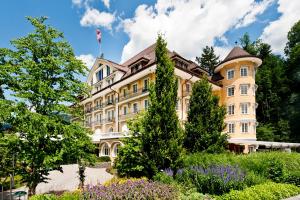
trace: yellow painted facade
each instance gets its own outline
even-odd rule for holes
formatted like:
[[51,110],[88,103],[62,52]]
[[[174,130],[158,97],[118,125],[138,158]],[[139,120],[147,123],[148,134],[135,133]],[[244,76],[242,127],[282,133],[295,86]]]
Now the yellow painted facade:
[[[154,82],[156,63],[140,69],[138,72],[128,75],[128,71],[122,71],[113,63],[103,59],[97,59],[90,73],[87,81],[93,88],[91,97],[83,99],[81,103],[84,107],[85,111],[85,125],[93,130],[93,142],[99,146],[99,156],[109,156],[114,159],[121,144],[121,138],[128,137],[128,129],[127,124],[128,120],[134,118],[136,114],[146,109],[149,104],[148,90],[150,82]],[[256,140],[256,118],[255,111],[256,107],[255,96],[255,91],[257,87],[255,84],[255,72],[259,64],[256,58],[242,58],[240,59],[233,59],[218,66],[216,70],[223,78],[211,83],[214,94],[220,96],[220,104],[225,105],[228,111],[225,121],[227,125],[224,132],[228,134],[230,138]],[[176,67],[175,74],[178,79],[178,102],[176,108],[179,119],[182,123],[187,119],[187,114],[192,87],[193,83],[201,78],[188,70]]]

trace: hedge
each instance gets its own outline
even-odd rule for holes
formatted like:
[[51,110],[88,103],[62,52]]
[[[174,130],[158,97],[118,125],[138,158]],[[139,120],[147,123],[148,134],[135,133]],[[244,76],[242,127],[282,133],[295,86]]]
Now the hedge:
[[251,200],[258,200],[263,199],[274,200],[278,200],[294,196],[300,194],[300,188],[294,185],[290,184],[276,183],[272,182],[268,182],[266,183],[250,187],[245,189],[241,191],[233,190],[230,192],[224,195],[216,197],[216,200],[246,200],[244,199]]

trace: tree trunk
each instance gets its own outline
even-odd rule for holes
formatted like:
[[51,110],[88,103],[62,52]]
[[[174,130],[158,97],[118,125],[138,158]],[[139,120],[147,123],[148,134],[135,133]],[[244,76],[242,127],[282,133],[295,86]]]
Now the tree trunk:
[[29,186],[28,195],[28,197],[30,197],[36,194],[36,190],[37,184],[33,184]]

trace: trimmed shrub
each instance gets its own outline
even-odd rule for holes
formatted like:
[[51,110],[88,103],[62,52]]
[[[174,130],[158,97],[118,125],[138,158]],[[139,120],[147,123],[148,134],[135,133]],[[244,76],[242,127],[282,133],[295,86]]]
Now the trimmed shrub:
[[251,200],[265,199],[272,200],[278,200],[286,198],[300,194],[300,188],[294,185],[289,184],[275,183],[271,182],[267,182],[267,183],[250,187],[243,190],[244,191],[239,191],[233,190],[227,194],[217,197],[216,196],[216,200],[246,200],[244,199]]
[[101,156],[97,158],[97,162],[110,162],[111,160],[109,156]]
[[94,186],[87,186],[83,193],[84,199],[88,200],[115,199],[129,199],[150,200],[154,200],[158,199],[163,200],[171,200],[178,199],[179,194],[175,188],[169,185],[157,182],[148,181],[144,180],[140,180],[134,181],[129,180],[121,184],[112,184],[109,186],[98,185]]

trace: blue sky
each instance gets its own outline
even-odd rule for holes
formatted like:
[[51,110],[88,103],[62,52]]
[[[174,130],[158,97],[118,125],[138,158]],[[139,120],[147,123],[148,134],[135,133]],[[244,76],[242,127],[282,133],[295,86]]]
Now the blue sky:
[[251,0],[213,0],[209,1],[199,0],[140,0],[51,0],[2,0],[0,10],[0,47],[9,47],[11,39],[17,38],[25,35],[32,31],[31,25],[26,21],[25,16],[49,16],[47,23],[62,31],[74,49],[76,55],[90,66],[94,58],[99,55],[99,46],[96,40],[95,32],[96,28],[100,28],[102,32],[102,48],[105,58],[120,62],[124,61],[139,51],[155,42],[157,32],[163,33],[167,39],[169,48],[176,51],[189,59],[201,54],[201,49],[206,45],[214,45],[218,54],[224,57],[228,52],[245,32],[248,32],[253,40],[261,38],[272,46],[275,53],[282,54],[287,32],[294,23],[300,19],[300,0],[263,0],[259,1]]

